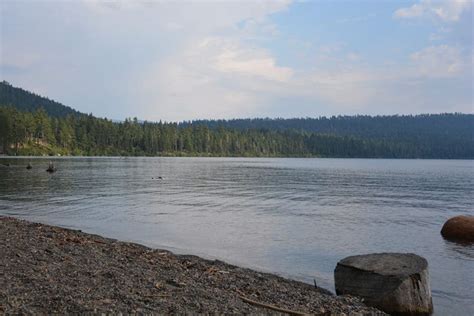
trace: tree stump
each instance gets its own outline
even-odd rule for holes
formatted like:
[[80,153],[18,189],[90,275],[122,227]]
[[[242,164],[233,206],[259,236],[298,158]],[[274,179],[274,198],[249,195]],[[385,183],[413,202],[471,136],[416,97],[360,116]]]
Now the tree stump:
[[362,297],[367,305],[378,308],[390,314],[403,315],[430,315],[433,311],[432,299],[429,281],[428,264],[427,260],[415,254],[389,253],[379,253],[366,255],[350,256],[338,262],[335,271],[335,279],[336,295],[343,295],[347,294]]
[[443,237],[449,240],[464,242],[469,243],[474,243],[474,216],[468,216],[462,215],[451,218],[447,221],[445,223],[442,228],[441,233]]

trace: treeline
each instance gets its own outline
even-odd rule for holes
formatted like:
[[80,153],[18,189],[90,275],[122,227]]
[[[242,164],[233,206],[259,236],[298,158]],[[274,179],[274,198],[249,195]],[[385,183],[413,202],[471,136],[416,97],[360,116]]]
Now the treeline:
[[267,118],[223,120],[201,120],[184,122],[182,126],[195,125],[203,125],[213,129],[219,127],[235,129],[258,129],[281,130],[293,130],[303,132],[321,133],[342,136],[352,136],[361,138],[380,139],[414,142],[435,141],[457,141],[472,142],[474,133],[474,114],[447,113],[444,114],[400,115],[378,116],[359,115],[351,116],[339,116],[312,118],[273,119]]
[[255,156],[278,157],[303,157],[307,156],[328,157],[362,157],[405,158],[474,158],[474,145],[471,137],[469,141],[462,140],[447,142],[442,138],[434,138],[427,142],[420,142],[416,140],[396,141],[384,139],[366,138],[345,135],[345,136],[292,129],[244,128],[232,128],[220,125],[210,127],[205,124],[189,124],[140,122],[136,119],[128,119],[119,123],[87,115],[69,115],[65,117],[50,117],[42,107],[34,112],[20,111],[14,107],[0,106],[0,142],[4,152],[13,155],[39,155],[43,154],[82,155],[112,155],[157,156],[161,155],[210,156]]

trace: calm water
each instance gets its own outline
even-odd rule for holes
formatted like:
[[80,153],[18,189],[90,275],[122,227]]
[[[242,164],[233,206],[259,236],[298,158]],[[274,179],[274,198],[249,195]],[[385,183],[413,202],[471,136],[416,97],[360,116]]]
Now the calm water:
[[[79,229],[123,240],[133,241],[182,253],[190,253],[275,273],[312,283],[314,278],[319,285],[333,290],[333,271],[338,260],[350,255],[377,252],[413,252],[428,258],[436,315],[461,315],[474,314],[474,246],[463,246],[443,240],[439,232],[446,218],[460,214],[473,214],[474,161],[339,159],[165,158],[67,158],[55,160],[59,171],[51,176],[45,172],[48,159],[4,159],[0,163],[11,162],[11,167],[0,166],[0,213],[35,221]],[[28,171],[24,168],[29,160],[34,168]]]

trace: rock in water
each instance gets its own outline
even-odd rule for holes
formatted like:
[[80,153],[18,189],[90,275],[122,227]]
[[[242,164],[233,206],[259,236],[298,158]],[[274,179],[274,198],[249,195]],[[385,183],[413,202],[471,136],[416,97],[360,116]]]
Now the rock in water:
[[447,239],[451,240],[469,242],[474,242],[474,216],[470,216],[460,215],[462,216],[457,216],[449,219],[443,226],[441,232],[442,236]]
[[338,262],[335,271],[335,280],[336,294],[341,295],[347,294],[364,298],[366,304],[380,309],[390,314],[405,315],[428,315],[432,313],[433,309],[431,293],[429,281],[428,264],[427,260],[415,254],[389,253],[379,253],[366,255],[350,256]]

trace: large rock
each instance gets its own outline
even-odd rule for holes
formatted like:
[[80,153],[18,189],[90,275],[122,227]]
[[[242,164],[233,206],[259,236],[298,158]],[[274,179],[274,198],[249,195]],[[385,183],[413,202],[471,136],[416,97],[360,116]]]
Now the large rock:
[[341,295],[347,294],[362,297],[367,305],[376,307],[390,314],[409,315],[428,315],[432,313],[433,309],[431,293],[429,282],[428,263],[424,258],[414,254],[390,253],[380,253],[347,257],[338,263],[335,270],[335,280],[336,294]]
[[474,242],[474,216],[470,216],[460,215],[462,216],[457,216],[449,219],[443,226],[441,232],[442,236],[447,239],[457,241]]

